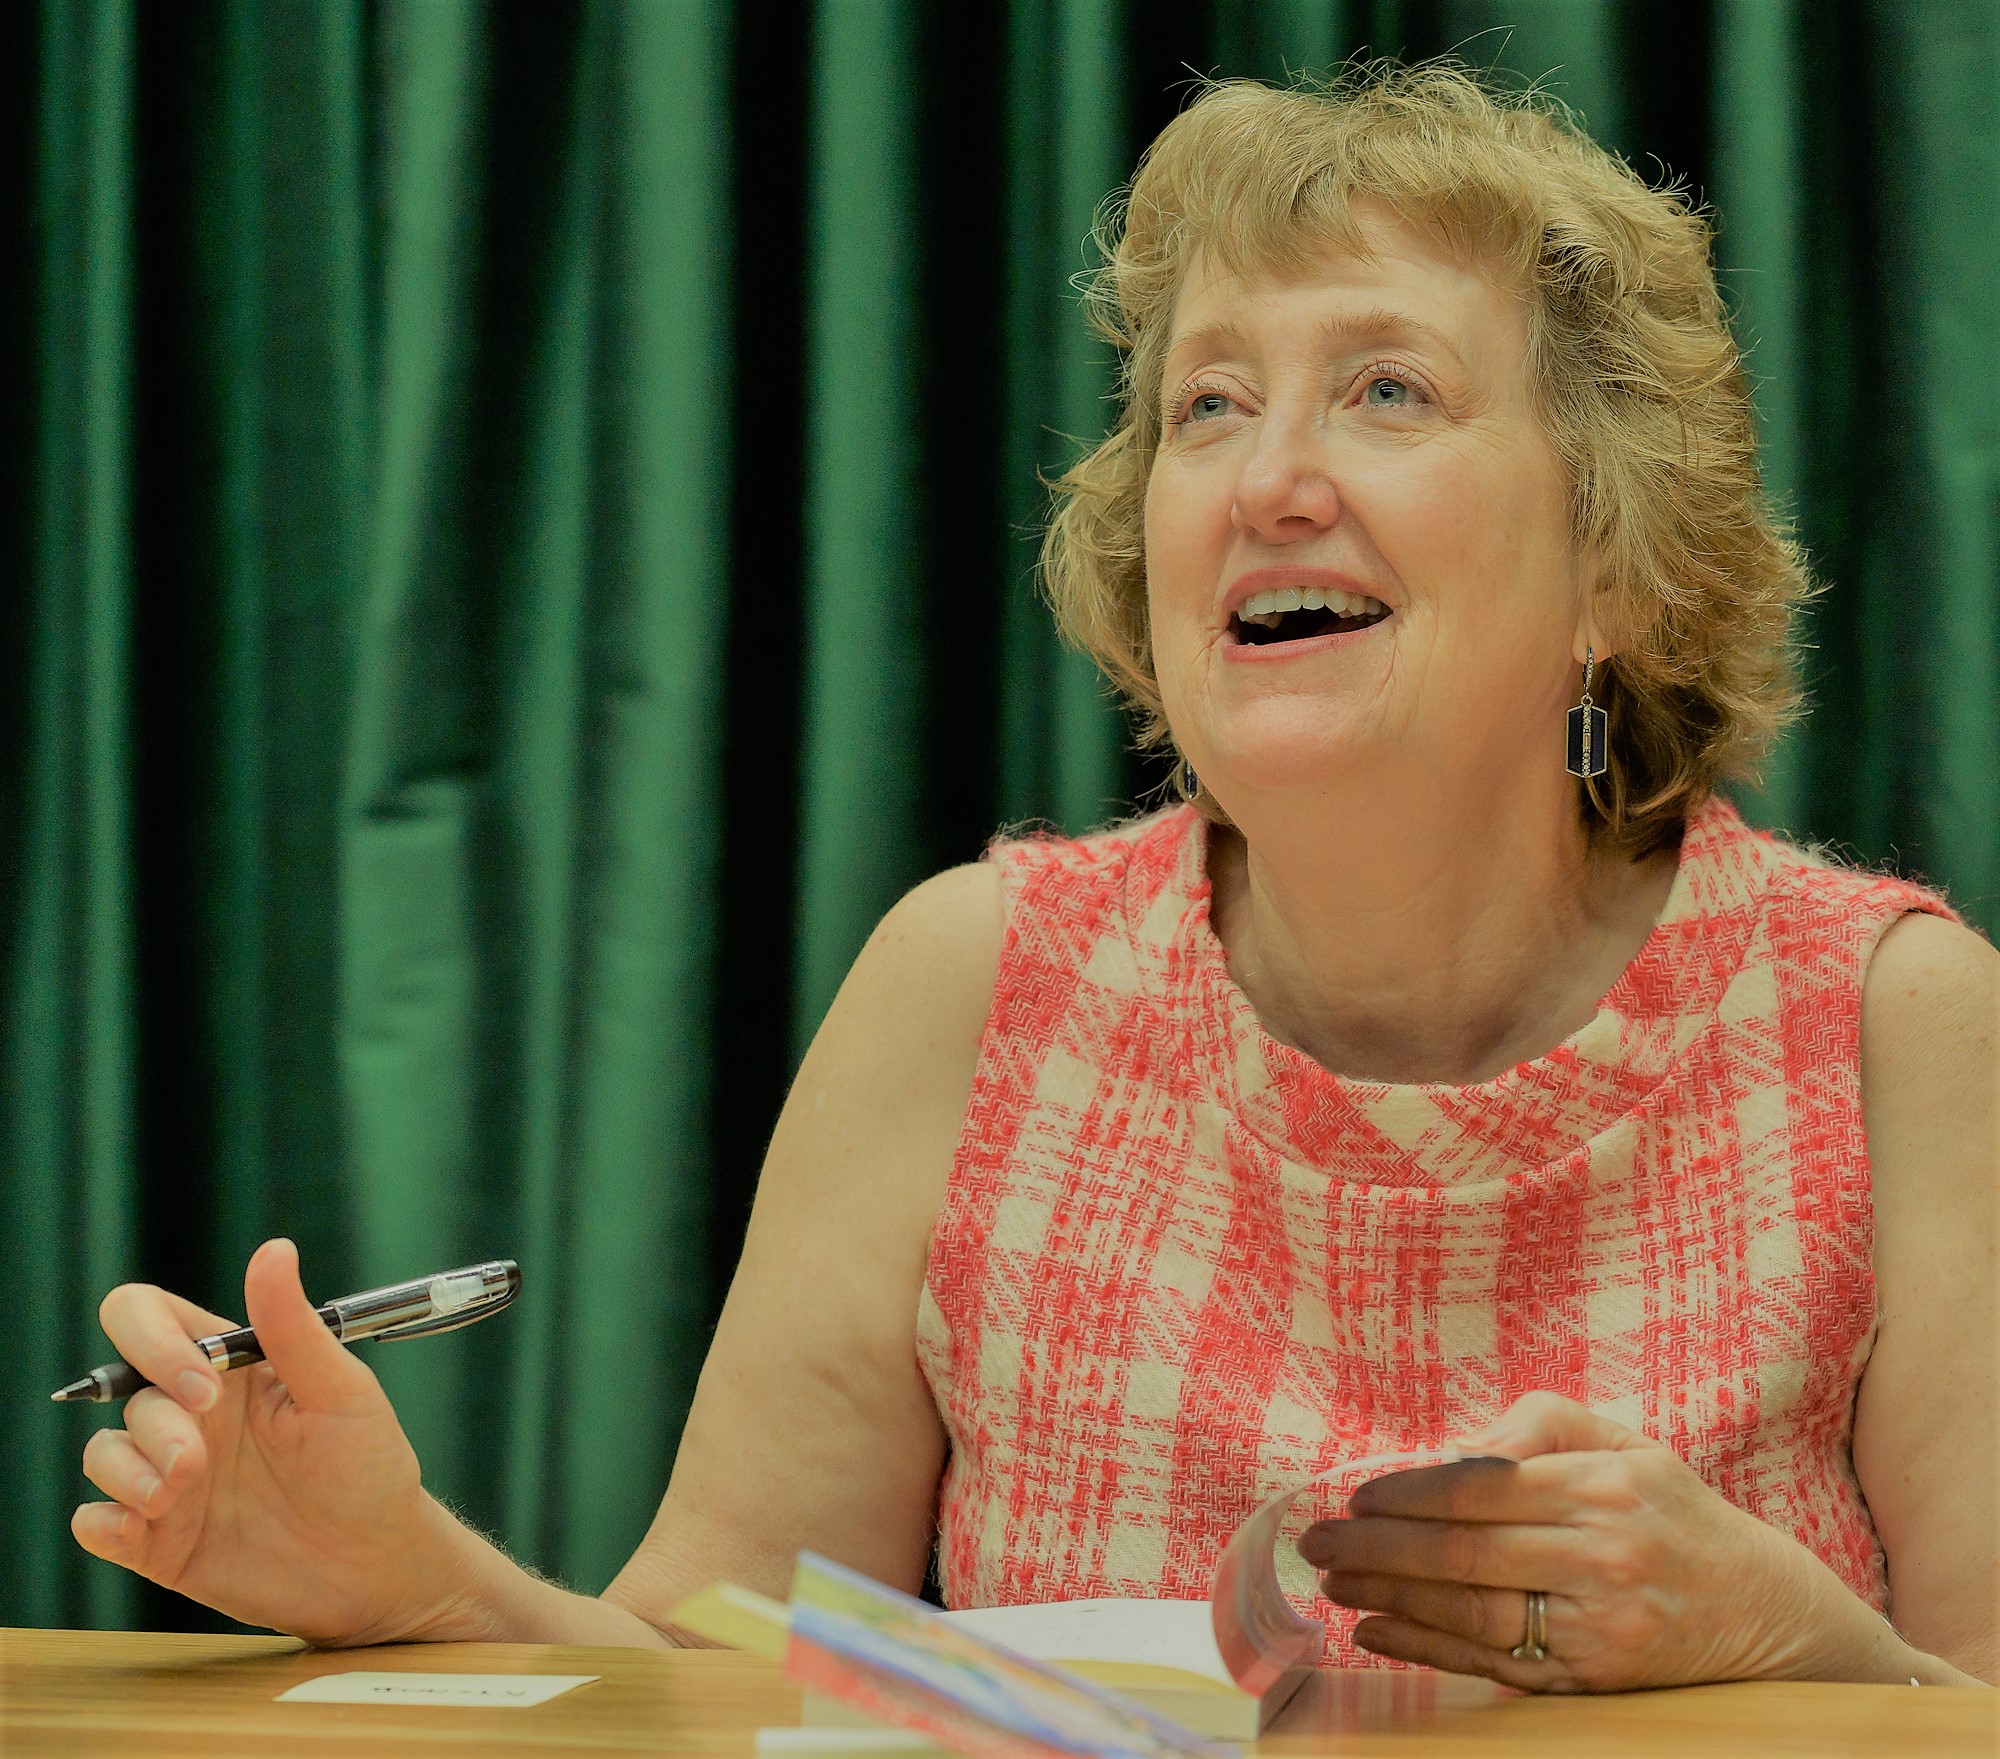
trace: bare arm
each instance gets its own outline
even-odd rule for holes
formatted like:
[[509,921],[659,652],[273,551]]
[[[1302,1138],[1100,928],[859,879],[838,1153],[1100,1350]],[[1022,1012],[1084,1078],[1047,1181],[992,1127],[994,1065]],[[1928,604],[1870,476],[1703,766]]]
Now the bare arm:
[[863,950],[806,1057],[771,1144],[741,1265],[700,1383],[673,1477],[651,1533],[602,1598],[573,1593],[523,1570],[425,1494],[418,1460],[372,1370],[334,1338],[305,1296],[294,1246],[267,1240],[245,1268],[245,1307],[267,1360],[239,1373],[220,1376],[191,1340],[234,1324],[151,1284],[120,1284],[101,1304],[106,1337],[151,1382],[126,1403],[123,1426],[93,1431],[81,1465],[106,1498],[76,1508],[71,1531],[84,1550],[238,1618],[337,1646],[412,1640],[492,1640],[658,1645],[674,1640],[664,1621],[676,1601],[718,1576],[781,1591],[797,1548],[807,1545],[912,1588],[923,1574],[945,1441],[915,1359],[915,1324],[928,1241],[948,1174],[990,1005],[1003,929],[998,871],[975,866],[937,876],[895,907]]
[[1868,970],[1862,1009],[1862,1086],[1874,1194],[1879,1332],[1856,1402],[1854,1464],[1887,1557],[1893,1623],[1907,1643],[1978,1679],[2000,1683],[2000,1366],[1994,1290],[2000,1227],[2000,954],[1974,934],[1938,918],[1911,915],[1888,929]]
[[926,882],[890,911],[856,962],[799,1069],[768,1150],[740,1265],[703,1370],[667,1491],[647,1537],[599,1601],[535,1581],[494,1551],[473,1566],[467,1602],[479,1608],[470,1628],[452,1633],[514,1640],[624,1643],[669,1640],[665,1616],[681,1598],[720,1578],[782,1597],[798,1550],[808,1546],[913,1593],[921,1586],[931,1541],[946,1437],[916,1360],[915,1325],[928,1246],[963,1118],[995,979],[1003,927],[998,873],[989,866],[963,866]]

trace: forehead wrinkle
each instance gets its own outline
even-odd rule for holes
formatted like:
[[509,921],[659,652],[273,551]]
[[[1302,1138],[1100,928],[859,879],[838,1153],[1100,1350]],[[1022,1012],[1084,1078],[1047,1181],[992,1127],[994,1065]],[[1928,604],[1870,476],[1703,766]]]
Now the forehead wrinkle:
[[1367,343],[1412,337],[1429,342],[1441,349],[1462,368],[1466,365],[1463,353],[1443,331],[1415,316],[1378,305],[1359,312],[1330,314],[1315,326],[1315,337],[1330,348],[1357,348]]

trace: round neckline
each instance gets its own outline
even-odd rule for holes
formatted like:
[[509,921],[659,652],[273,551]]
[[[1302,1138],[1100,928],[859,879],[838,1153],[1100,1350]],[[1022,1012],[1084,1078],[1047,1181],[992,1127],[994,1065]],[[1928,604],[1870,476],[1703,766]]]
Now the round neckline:
[[1257,1163],[1295,1166],[1347,1185],[1449,1190],[1462,1196],[1514,1176],[1561,1179],[1582,1176],[1590,1143],[1658,1097],[1713,1019],[1724,992],[1747,955],[1771,875],[1767,848],[1721,796],[1713,796],[1688,819],[1667,900],[1652,930],[1583,1026],[1550,1049],[1477,1084],[1396,1084],[1339,1075],[1269,1033],[1232,973],[1210,917],[1209,824],[1186,806],[1161,876],[1180,903],[1151,930],[1128,918],[1143,963],[1163,955],[1167,1014],[1175,1021],[1196,1097],[1218,1108],[1221,1125]]
[[1213,924],[1214,885],[1210,869],[1213,824],[1192,807],[1191,859],[1196,877],[1186,922],[1196,963],[1215,998],[1224,1003],[1233,1022],[1253,1036],[1267,1064],[1296,1064],[1346,1088],[1380,1094],[1402,1091],[1435,1094],[1471,1094],[1517,1085],[1519,1076],[1553,1060],[1583,1054],[1602,1033],[1607,1017],[1628,1015],[1638,972],[1676,922],[1686,919],[1691,901],[1691,853],[1706,829],[1707,803],[1688,821],[1677,856],[1674,876],[1660,912],[1643,941],[1582,1026],[1546,1050],[1476,1083],[1398,1082],[1348,1075],[1330,1068],[1271,1033],[1228,965],[1228,954]]

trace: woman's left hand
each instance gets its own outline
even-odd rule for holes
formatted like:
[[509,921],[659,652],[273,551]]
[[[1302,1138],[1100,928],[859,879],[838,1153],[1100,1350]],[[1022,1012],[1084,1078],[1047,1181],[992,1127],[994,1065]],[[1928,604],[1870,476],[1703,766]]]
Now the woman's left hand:
[[[1541,1392],[1519,1399],[1491,1429],[1457,1444],[1469,1455],[1501,1457],[1405,1471],[1363,1485],[1349,1501],[1347,1519],[1317,1523],[1299,1540],[1299,1554],[1320,1571],[1328,1599],[1370,1613],[1354,1630],[1357,1646],[1386,1656],[1540,1691],[1604,1691],[1753,1678],[1842,1677],[1838,1659],[1882,1621],[1804,1546],[1721,1498],[1669,1449],[1565,1399]],[[1546,1594],[1545,1659],[1512,1656],[1525,1637],[1529,1590]]]

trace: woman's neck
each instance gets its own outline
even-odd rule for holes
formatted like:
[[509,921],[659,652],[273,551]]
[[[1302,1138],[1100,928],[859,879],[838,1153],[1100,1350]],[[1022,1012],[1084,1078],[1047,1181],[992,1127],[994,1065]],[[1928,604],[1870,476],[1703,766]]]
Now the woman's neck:
[[1585,1024],[1656,923],[1672,881],[1675,857],[1667,852],[1636,863],[1594,853],[1576,815],[1573,785],[1556,785],[1535,801],[1449,802],[1402,793],[1394,800],[1323,800],[1308,814],[1289,801],[1282,810],[1241,814],[1242,835],[1220,830],[1211,836],[1212,919],[1233,975],[1269,1032],[1342,1076],[1382,1081],[1470,1084],[1544,1053]]

